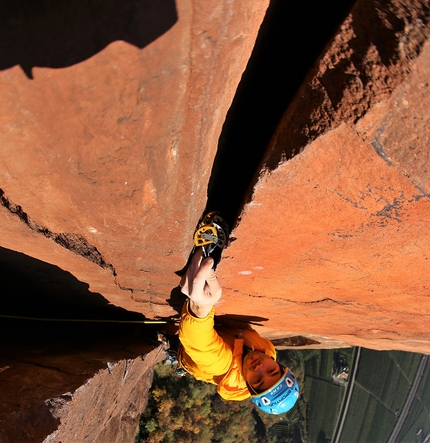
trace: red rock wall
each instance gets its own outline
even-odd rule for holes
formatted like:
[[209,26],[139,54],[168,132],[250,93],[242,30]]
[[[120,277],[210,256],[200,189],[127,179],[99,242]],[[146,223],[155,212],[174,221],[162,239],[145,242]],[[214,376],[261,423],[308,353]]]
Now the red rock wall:
[[[90,0],[77,2],[74,10],[58,10],[46,0],[37,10],[19,9],[7,11],[1,49],[3,57],[0,74],[0,110],[1,144],[0,155],[1,223],[0,245],[60,266],[116,304],[154,317],[160,313],[158,306],[168,306],[164,299],[178,280],[173,272],[184,266],[192,245],[190,236],[205,206],[207,185],[221,127],[250,54],[268,3],[235,1],[226,3],[186,1],[142,2],[109,2],[104,6]],[[131,15],[122,17],[128,7]]]
[[[61,266],[116,305],[154,317],[174,314],[166,299],[177,282],[174,272],[183,266],[191,247],[189,236],[204,206],[206,187],[222,123],[249,55],[267,4],[230,3],[225,5],[184,2],[177,3],[159,34],[138,43],[126,32],[91,49],[95,53],[69,66],[55,51],[50,57],[34,57],[20,63],[19,46],[0,72],[2,147],[0,154],[1,175],[0,246]],[[330,306],[351,302],[377,285],[377,294],[356,310],[368,316],[367,307],[382,299],[400,305],[392,293],[404,295],[425,316],[427,289],[425,278],[399,268],[406,258],[397,245],[400,240],[424,242],[411,251],[416,271],[426,263],[426,212],[428,193],[427,55],[428,7],[424,1],[369,2],[362,0],[356,4],[286,112],[267,153],[251,202],[245,207],[234,235],[236,239],[219,268],[228,290],[220,312],[235,313],[237,308],[230,293],[272,298],[273,294],[300,293],[311,321],[307,326],[297,305],[298,320],[285,325],[268,311],[266,327],[280,331],[320,336],[378,348],[395,347],[427,351],[426,327],[415,336],[401,335],[411,329],[401,310],[375,317],[373,327],[356,324],[342,312],[342,322]],[[327,289],[318,275],[322,263],[328,262],[318,241],[311,234],[314,219],[328,246],[336,246],[330,259],[350,272],[335,272],[334,289]],[[270,189],[279,201],[270,216],[281,224],[266,223],[261,229],[258,186]],[[254,274],[246,280],[236,272],[249,271],[248,257],[260,257],[266,248],[272,252],[264,269],[274,268],[276,278]],[[376,242],[381,235],[389,244],[364,251],[359,234]],[[307,169],[298,173],[299,181],[276,179],[308,161]],[[284,285],[281,275],[306,275],[306,284]],[[374,258],[388,254],[394,258],[384,261],[384,278]],[[10,15],[10,23],[24,26],[29,17]],[[255,299],[243,314],[262,313]],[[320,321],[321,306],[328,303],[326,313],[333,321]],[[292,236],[292,213],[302,229]],[[358,258],[361,262],[354,280],[350,275]],[[314,187],[303,194],[305,176]],[[289,268],[284,257],[292,253],[295,259]],[[329,193],[321,196],[323,175]],[[403,276],[388,282],[386,275]],[[309,246],[300,246],[307,236]],[[385,329],[386,322],[398,325]],[[289,313],[290,296],[285,296]],[[344,294],[337,300],[335,292]]]
[[[206,206],[206,191],[221,128],[252,49],[269,1],[198,2],[190,0],[112,0],[105,2],[78,0],[69,5],[43,0],[34,4],[25,0],[17,0],[2,11],[0,33],[0,262],[14,251],[60,268],[66,277],[71,274],[95,295],[102,294],[109,302],[152,318],[176,314],[166,300],[178,279],[174,272],[185,265],[192,246],[191,233]],[[132,441],[134,437],[149,385],[124,383],[124,359],[118,363],[116,375],[111,377],[106,369],[93,378],[100,366],[106,368],[106,359],[93,350],[83,357],[60,344],[61,337],[51,337],[63,351],[53,355],[44,353],[42,344],[32,350],[41,355],[27,355],[22,348],[13,349],[3,346],[0,382],[5,399],[0,410],[0,441],[40,442],[50,433],[50,441]],[[71,391],[73,399],[63,411],[55,411],[62,398],[53,401],[52,416],[44,403],[47,397],[55,398]],[[19,290],[2,290],[2,311],[18,304]],[[135,361],[129,373],[133,383],[143,376],[141,365]],[[130,354],[129,347],[115,354],[118,360]],[[93,394],[104,390],[105,394],[98,404]],[[36,315],[29,306],[22,306],[26,316]],[[53,278],[51,288],[59,298],[57,282]],[[11,333],[2,323],[0,335]],[[37,316],[44,317],[44,306],[39,306]],[[92,381],[75,392],[86,378]],[[52,434],[61,421],[62,426]]]
[[[41,9],[6,10],[7,24],[1,28],[0,95],[0,246],[60,267],[114,304],[155,318],[175,313],[166,300],[177,281],[174,271],[183,267],[191,248],[190,235],[205,205],[207,185],[221,127],[250,54],[268,2],[159,2],[165,10],[151,10],[151,2],[106,2],[109,10],[93,11],[95,3],[81,1],[75,15],[68,10],[50,12],[47,29]],[[428,261],[430,246],[429,160],[428,133],[430,50],[428,39],[428,7],[425,1],[376,1],[359,0],[309,75],[277,129],[233,233],[235,240],[225,252],[218,273],[226,293],[217,310],[221,314],[238,314],[258,321],[262,333],[280,340],[287,335],[304,335],[313,346],[355,344],[377,349],[399,349],[430,353]],[[137,379],[124,388],[126,362],[122,360],[112,378],[107,368],[82,387],[64,410],[59,399],[52,402],[52,412],[62,423],[49,441],[75,441],[73,429],[94,441],[118,438],[122,421],[128,421],[127,438],[135,431],[140,405],[122,397]],[[139,27],[122,14],[142,4],[145,9],[131,16],[145,18],[146,27]],[[89,402],[107,387],[112,395],[107,402]],[[94,420],[84,421],[84,404],[92,405]],[[6,381],[12,369],[8,363],[0,372]],[[33,430],[43,417],[31,415]],[[155,18],[161,11],[167,17],[160,25]],[[38,404],[35,400],[27,412],[33,413]],[[115,29],[108,37],[101,30]]]
[[[23,377],[21,386],[14,386],[15,392],[8,386],[2,386],[3,398],[0,414],[0,439],[1,443],[64,442],[103,442],[118,443],[133,442],[138,430],[140,416],[147,404],[149,392],[152,382],[154,365],[164,359],[164,353],[160,347],[144,355],[113,362],[107,366],[105,361],[94,359],[95,352],[89,353],[85,356],[79,351],[67,359],[60,356],[45,355],[43,363],[39,362],[38,368],[32,371],[33,390],[28,390],[29,380]],[[11,366],[2,370],[11,372],[12,384],[16,384],[18,373],[25,374],[25,367],[30,364],[31,356],[27,362],[13,362]],[[26,393],[16,405],[17,389]],[[46,398],[39,402],[43,390]],[[100,366],[96,372],[91,366]],[[76,379],[80,379],[80,385],[76,384]],[[110,363],[111,358],[104,355]]]
[[400,349],[430,354],[430,289],[428,275],[430,252],[429,122],[430,96],[428,79],[430,70],[430,43],[428,39],[428,5],[424,2],[373,2],[359,1],[311,73],[278,127],[233,235],[235,240],[225,253],[219,272],[227,292],[220,309],[224,312],[238,312],[267,318],[266,327],[297,334],[311,334],[376,349]]
[[60,427],[44,440],[45,443],[68,442],[76,441],[83,442],[104,442],[115,443],[134,442],[138,429],[140,417],[148,402],[148,395],[152,382],[154,365],[164,358],[162,348],[158,348],[142,358],[123,360],[107,369],[100,371],[90,380],[74,392],[68,402],[63,402],[59,399],[51,399],[49,402],[53,415],[60,420]]

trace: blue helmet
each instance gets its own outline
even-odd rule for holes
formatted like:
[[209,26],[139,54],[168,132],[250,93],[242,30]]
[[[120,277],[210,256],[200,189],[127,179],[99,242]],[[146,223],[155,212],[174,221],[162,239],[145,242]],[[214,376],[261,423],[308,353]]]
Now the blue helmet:
[[284,373],[280,380],[270,388],[263,392],[258,394],[252,395],[252,401],[258,408],[267,413],[272,414],[281,414],[290,410],[295,404],[299,396],[299,387],[296,379],[290,370],[280,365],[281,369],[283,369]]

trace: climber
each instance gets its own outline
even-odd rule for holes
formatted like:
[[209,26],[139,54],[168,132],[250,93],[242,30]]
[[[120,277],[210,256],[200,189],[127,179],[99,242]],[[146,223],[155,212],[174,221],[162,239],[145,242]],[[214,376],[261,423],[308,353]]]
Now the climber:
[[181,344],[178,353],[178,360],[181,367],[197,379],[218,385],[218,392],[225,400],[242,400],[251,397],[254,404],[263,411],[272,414],[278,414],[286,412],[292,408],[296,402],[299,394],[298,383],[290,370],[275,361],[276,351],[272,343],[258,334],[249,324],[240,329],[228,328],[214,323],[215,304],[221,299],[222,289],[213,268],[214,262],[212,257],[205,258],[204,248],[197,247],[180,284],[182,293],[189,297],[183,307],[179,327],[179,337]]

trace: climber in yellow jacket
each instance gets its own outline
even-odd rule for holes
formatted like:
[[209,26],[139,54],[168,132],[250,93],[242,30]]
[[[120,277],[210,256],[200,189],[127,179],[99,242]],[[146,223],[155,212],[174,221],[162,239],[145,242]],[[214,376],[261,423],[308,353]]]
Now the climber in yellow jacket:
[[218,392],[225,400],[242,400],[251,397],[255,405],[267,413],[276,414],[286,412],[293,407],[297,400],[299,393],[298,383],[289,369],[276,362],[276,350],[270,341],[262,337],[249,325],[242,329],[229,329],[214,324],[215,304],[221,299],[222,289],[214,271],[212,258],[203,259],[202,249],[198,247],[181,281],[181,290],[188,298],[183,307],[179,328],[179,336],[181,344],[178,354],[180,366],[197,379],[218,385]]

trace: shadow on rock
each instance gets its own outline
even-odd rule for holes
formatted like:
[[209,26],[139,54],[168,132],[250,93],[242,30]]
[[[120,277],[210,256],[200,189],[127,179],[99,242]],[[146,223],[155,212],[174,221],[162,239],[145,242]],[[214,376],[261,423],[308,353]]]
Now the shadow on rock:
[[174,288],[173,288],[170,294],[170,298],[166,300],[171,307],[179,314],[173,317],[178,319],[181,313],[183,304],[187,300],[187,296],[186,296],[181,292],[181,288],[178,286]]
[[0,70],[7,69],[18,64],[22,67],[28,78],[32,79],[32,68],[36,66],[41,67],[60,68],[70,66],[83,61],[96,54],[114,41],[122,40],[141,49],[169,30],[177,22],[177,14],[175,0],[78,0],[70,2],[51,0],[26,0],[0,1],[2,13],[0,19]]
[[4,314],[34,317],[52,318],[101,319],[145,320],[144,315],[133,313],[110,304],[101,294],[90,291],[87,283],[80,281],[70,273],[58,267],[15,251],[0,247],[0,276],[2,283],[2,289],[0,297],[1,303],[0,313]]
[[[159,344],[156,339],[156,326],[122,322],[146,320],[143,315],[127,311],[109,304],[100,294],[89,291],[88,285],[58,267],[5,248],[0,248],[0,279],[2,283],[0,317],[0,390],[2,394],[2,403],[0,409],[0,441],[7,441],[2,433],[5,429],[5,423],[14,423],[9,430],[16,437],[13,427],[25,429],[30,438],[14,438],[9,441],[36,442],[39,431],[46,434],[52,431],[58,424],[47,411],[46,400],[67,393],[72,393],[101,370],[107,371],[120,360],[130,361],[148,353]],[[55,320],[51,321],[32,320],[21,318],[5,318],[4,316],[26,317]],[[109,320],[111,322],[83,322],[81,319]],[[62,321],[65,319],[79,320],[75,322]]]
[[[245,328],[248,324],[252,324],[262,326],[261,322],[267,321],[268,318],[256,316],[252,316],[233,314],[227,314],[223,315],[215,315],[215,323],[222,325],[228,328],[238,329]],[[181,292],[181,288],[178,286],[173,288],[170,294],[170,297],[167,301],[172,308],[179,314],[173,317],[177,318],[180,316],[184,302],[187,300],[187,296],[186,296]]]

